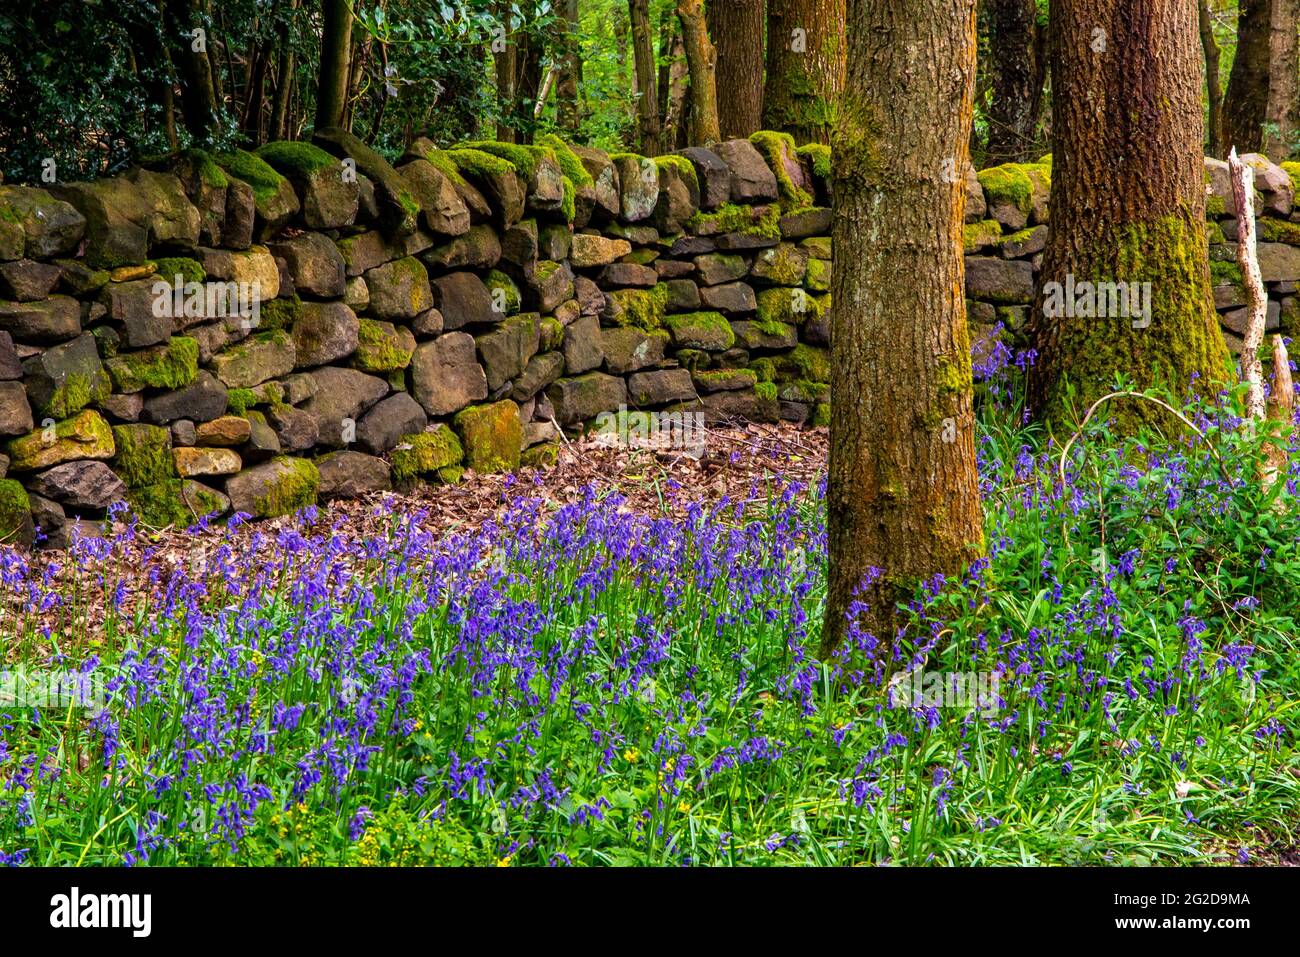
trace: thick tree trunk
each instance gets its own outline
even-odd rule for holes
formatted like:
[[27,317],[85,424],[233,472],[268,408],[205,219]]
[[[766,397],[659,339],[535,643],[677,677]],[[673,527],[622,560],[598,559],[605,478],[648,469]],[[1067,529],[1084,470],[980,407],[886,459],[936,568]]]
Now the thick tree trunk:
[[1198,22],[1204,59],[1208,107],[1207,114],[1207,151],[1209,155],[1221,158],[1224,154],[1222,124],[1222,92],[1220,70],[1220,49],[1213,30],[1212,0],[1198,0]]
[[1264,142],[1264,150],[1274,162],[1285,160],[1296,146],[1297,134],[1300,130],[1300,0],[1274,0],[1271,22],[1269,91],[1265,119],[1270,128]]
[[[1141,388],[1161,385],[1179,397],[1191,386],[1208,392],[1225,379],[1227,357],[1211,295],[1206,255],[1203,129],[1196,9],[1184,0],[1052,0],[1054,137],[1050,239],[1040,277],[1039,300],[1031,315],[1031,332],[1039,354],[1030,376],[1030,401],[1039,413],[1065,428],[1123,374]],[[1128,401],[1111,411],[1116,431],[1131,434],[1142,424],[1171,425],[1153,404]],[[1079,283],[1112,282],[1117,296],[1097,294],[1094,304]],[[1067,388],[1076,390],[1074,409],[1067,408]]]
[[717,74],[716,79],[719,117],[722,136],[727,139],[747,137],[759,129],[762,121],[762,87],[759,81],[764,66],[764,25],[766,0],[729,0],[729,2],[712,2],[707,5],[708,28],[717,53]]
[[1266,119],[1269,95],[1272,0],[1240,0],[1236,50],[1223,105],[1223,148],[1225,152],[1235,146],[1239,153],[1258,152],[1263,144],[1263,125]]
[[658,101],[654,38],[649,16],[649,0],[628,0],[635,71],[635,86],[639,149],[642,154],[654,156],[661,152],[661,128]]
[[987,0],[990,29],[989,43],[993,59],[992,103],[989,118],[989,136],[987,165],[1031,161],[1039,152],[1036,131],[1042,98],[1044,75],[1038,64],[1037,15],[1035,0]]
[[317,129],[340,126],[344,123],[349,87],[353,16],[348,0],[322,0],[323,31],[319,66],[315,125]]
[[580,44],[578,39],[579,21],[579,0],[563,0],[561,7],[564,20],[560,41],[559,62],[560,70],[556,88],[558,126],[571,135],[578,130],[580,123],[580,113],[578,99],[578,91],[581,74]]
[[829,142],[836,118],[836,103],[845,77],[845,0],[769,0],[767,19],[767,65],[763,99],[762,124],[764,128],[790,132],[798,142]]
[[716,76],[716,52],[709,37],[700,0],[676,0],[676,11],[681,24],[684,48],[690,77],[690,140],[693,145],[709,145],[721,139],[717,107]]
[[945,174],[968,164],[976,65],[975,0],[848,0],[848,72],[833,147],[836,267],[833,280],[831,388],[832,404],[828,502],[830,568],[823,648],[835,648],[847,634],[846,617],[855,599],[868,606],[853,619],[887,645],[894,637],[897,601],[911,596],[919,582],[935,575],[956,576],[982,551],[982,520],[976,466],[970,347],[966,322],[962,241],[965,195],[962,178]]

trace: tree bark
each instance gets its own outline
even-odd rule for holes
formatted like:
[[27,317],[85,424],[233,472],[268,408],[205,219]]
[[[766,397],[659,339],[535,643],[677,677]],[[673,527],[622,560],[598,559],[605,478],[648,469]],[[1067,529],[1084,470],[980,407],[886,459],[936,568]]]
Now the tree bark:
[[725,139],[747,137],[760,128],[762,120],[762,87],[758,81],[764,66],[764,28],[766,0],[732,0],[721,2],[707,4],[708,29],[717,53],[716,81],[719,119],[722,135]]
[[[1052,422],[1071,428],[1073,416],[1112,387],[1118,375],[1132,379],[1139,390],[1160,385],[1180,397],[1191,386],[1208,393],[1225,380],[1227,356],[1212,299],[1206,254],[1203,127],[1196,9],[1184,0],[1052,0],[1054,137],[1050,236],[1029,328],[1039,354],[1029,377],[1031,406]],[[1142,424],[1169,426],[1174,423],[1152,403],[1128,402],[1112,408],[1113,427],[1118,434],[1133,434]],[[1079,282],[1117,282],[1116,291],[1133,294],[1105,298],[1102,309],[1090,308]],[[1075,389],[1077,406],[1071,409],[1067,389]]]
[[322,0],[323,31],[319,66],[315,125],[317,129],[342,126],[345,117],[349,85],[353,18],[348,0]]
[[1264,150],[1274,162],[1284,161],[1300,145],[1296,142],[1300,127],[1300,0],[1274,0],[1271,22],[1269,90],[1265,118],[1269,128],[1264,138]]
[[635,73],[635,87],[639,150],[644,155],[655,156],[662,152],[660,119],[657,89],[657,66],[655,60],[654,38],[649,17],[649,0],[628,0]]
[[[182,112],[186,128],[194,139],[201,144],[210,142],[216,130],[220,113],[220,106],[208,52],[212,38],[208,36],[203,15],[205,11],[203,0],[167,0],[166,19],[175,46],[173,60],[178,67],[181,88]],[[203,43],[196,44],[193,34],[197,28],[205,31]],[[194,49],[197,44],[204,48]]]
[[716,52],[709,37],[705,19],[700,0],[676,0],[676,10],[682,29],[683,43],[690,77],[690,139],[692,144],[705,146],[718,142],[721,138],[717,106],[716,75]]
[[581,76],[581,57],[578,37],[579,23],[579,0],[563,0],[561,7],[564,20],[560,41],[559,62],[560,70],[556,88],[558,126],[571,135],[578,131],[580,123],[580,114],[578,98],[578,89]]
[[792,133],[797,142],[829,143],[836,116],[836,102],[845,78],[845,0],[769,0],[767,18],[767,68],[763,95],[762,124],[764,128]]
[[495,138],[500,142],[516,142],[515,131],[510,121],[515,109],[518,53],[517,38],[509,0],[500,0],[497,5],[498,24],[504,32],[504,47],[493,50],[497,91],[498,119]]
[[1207,97],[1207,152],[1212,156],[1221,158],[1223,154],[1222,103],[1223,98],[1220,71],[1220,49],[1214,34],[1211,0],[1198,0],[1198,21],[1205,66]]
[[[289,138],[289,116],[290,100],[294,77],[295,56],[289,42],[289,31],[287,23],[281,21],[276,28],[278,58],[275,72],[276,82],[268,134],[269,139],[273,140]],[[299,6],[299,0],[291,0],[289,9],[296,11]]]
[[962,236],[965,204],[963,180],[946,172],[967,165],[976,68],[975,0],[848,0],[848,70],[832,151],[836,211],[833,240],[837,253],[833,284],[831,386],[832,402],[828,503],[830,565],[823,648],[827,653],[851,633],[846,616],[887,646],[895,637],[898,602],[911,596],[919,582],[935,575],[958,576],[982,550],[982,523],[976,464],[970,349],[965,310]]
[[1223,104],[1223,147],[1225,151],[1235,147],[1239,153],[1258,152],[1263,145],[1263,125],[1266,119],[1269,95],[1272,0],[1240,0],[1236,49]]
[[989,44],[993,59],[992,101],[989,117],[988,165],[1031,161],[1040,152],[1036,134],[1042,99],[1044,75],[1038,62],[1037,13],[1035,0],[987,0],[990,25]]

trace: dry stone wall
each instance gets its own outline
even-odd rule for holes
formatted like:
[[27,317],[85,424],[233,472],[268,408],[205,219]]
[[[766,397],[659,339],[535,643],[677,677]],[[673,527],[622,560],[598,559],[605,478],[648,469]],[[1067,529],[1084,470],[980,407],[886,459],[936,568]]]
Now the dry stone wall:
[[186,153],[161,165],[90,183],[0,186],[0,539],[12,544],[65,544],[73,532],[98,534],[123,505],[148,526],[189,525],[206,516],[283,514],[325,498],[353,496],[418,481],[455,482],[465,470],[502,471],[555,458],[558,432],[625,409],[696,413],[704,419],[827,420],[830,242],[829,152],[769,133],[658,158],[603,153],[546,138],[533,147],[478,142],[444,150],[423,139],[392,165],[347,132],[326,129],[307,143],[271,143],[252,153]]
[[[533,147],[474,142],[443,150],[421,139],[394,165],[345,132],[327,129],[307,143],[280,143],[220,156],[197,152],[91,184],[0,185],[0,541],[65,545],[74,529],[93,535],[123,506],[149,526],[179,525],[238,512],[269,518],[320,500],[427,482],[456,482],[466,469],[500,471],[554,459],[559,434],[623,409],[820,424],[829,420],[830,151],[770,133],[655,158],[598,152],[547,137]],[[967,171],[967,294],[977,342],[1022,331],[1034,299],[1049,220],[1050,162]],[[1300,215],[1294,204],[1300,169],[1250,157],[1257,170],[1261,265],[1270,291],[1269,328],[1293,333],[1299,319]],[[1226,338],[1239,348],[1245,302],[1234,258],[1235,219],[1224,164],[1206,160],[1211,270]]]

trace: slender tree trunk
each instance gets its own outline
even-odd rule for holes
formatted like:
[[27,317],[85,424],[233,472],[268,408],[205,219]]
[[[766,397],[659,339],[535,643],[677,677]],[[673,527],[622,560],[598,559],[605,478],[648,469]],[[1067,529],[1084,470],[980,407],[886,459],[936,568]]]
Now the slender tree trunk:
[[562,9],[564,20],[560,42],[560,52],[559,56],[560,70],[556,88],[558,125],[572,136],[579,129],[580,117],[578,90],[581,73],[581,60],[579,38],[579,0],[563,0]]
[[[1054,145],[1051,196],[1052,225],[1030,327],[1039,355],[1029,378],[1031,405],[1055,424],[1069,428],[1087,405],[1109,390],[1121,374],[1141,388],[1161,385],[1179,397],[1190,387],[1209,392],[1225,379],[1227,356],[1211,294],[1206,256],[1203,127],[1196,9],[1184,0],[1052,0]],[[1172,425],[1153,404],[1130,401],[1110,407],[1113,425],[1118,434],[1132,434],[1141,424]],[[1102,296],[1090,304],[1083,282],[1117,283],[1118,297]],[[1072,387],[1077,395],[1071,409],[1066,390]]]
[[1264,148],[1268,156],[1276,162],[1287,159],[1292,150],[1300,147],[1296,142],[1300,127],[1300,0],[1274,0],[1271,23],[1269,91],[1265,118],[1271,129],[1265,137]]
[[517,80],[518,40],[512,14],[512,4],[507,0],[500,0],[497,5],[497,16],[500,27],[504,32],[504,43],[493,47],[499,118],[496,127],[496,139],[502,142],[515,142],[515,131],[510,121],[514,114],[517,96],[516,85]]
[[639,149],[642,154],[654,156],[661,152],[661,128],[658,102],[654,39],[649,17],[649,0],[628,0],[635,73],[635,86],[638,126]]
[[758,78],[762,75],[764,55],[765,0],[731,0],[725,3],[712,2],[707,5],[708,28],[717,52],[717,91],[720,126],[724,139],[747,137],[760,128],[762,117],[762,88]]
[[717,105],[716,78],[716,52],[709,37],[701,0],[676,0],[676,9],[682,30],[684,49],[688,65],[690,81],[690,138],[693,145],[708,145],[719,141],[721,137]]
[[[220,108],[209,53],[211,39],[203,15],[205,8],[202,0],[168,0],[166,8],[166,21],[175,46],[173,58],[178,67],[181,88],[182,110],[186,128],[194,139],[200,143],[210,142],[216,130],[220,115]],[[195,36],[195,30],[202,30],[201,34]]]
[[[278,56],[275,74],[276,82],[268,134],[268,138],[272,140],[288,138],[290,100],[294,76],[294,54],[289,44],[289,32],[287,24],[281,22],[277,27],[277,44]],[[299,6],[299,0],[291,0],[290,9],[296,11]]]
[[1037,12],[1035,0],[987,0],[990,26],[989,44],[993,59],[993,80],[987,164],[994,165],[1010,162],[1024,162],[1033,159],[1037,151],[1036,129],[1040,113],[1044,77],[1037,60]]
[[323,30],[319,67],[315,127],[319,129],[342,126],[345,117],[349,85],[353,17],[348,0],[322,0]]
[[963,180],[944,173],[967,165],[976,68],[975,0],[848,0],[848,72],[833,147],[836,267],[833,279],[831,386],[832,404],[828,503],[830,567],[823,649],[836,648],[849,630],[845,619],[857,599],[867,606],[852,619],[887,646],[895,636],[897,601],[911,596],[919,582],[935,575],[958,576],[982,550],[982,523],[976,466],[970,347],[966,322],[962,236],[965,201]]
[[542,57],[544,52],[542,40],[531,32],[521,30],[517,46],[515,93],[515,121],[517,126],[515,142],[527,144],[532,142],[535,128],[534,109],[542,93]]
[[680,149],[690,145],[687,141],[688,124],[686,114],[689,75],[685,57],[684,43],[680,30],[674,30],[670,58],[667,87],[667,108],[665,112],[665,143]]
[[1272,0],[1240,0],[1236,50],[1223,105],[1223,148],[1224,152],[1235,146],[1239,153],[1255,152],[1261,149],[1263,141],[1263,125],[1266,119],[1269,95],[1271,23]]
[[249,74],[241,127],[242,131],[246,138],[256,145],[263,143],[262,127],[262,116],[265,99],[265,88],[266,76],[269,66],[270,48],[265,45],[249,52]]
[[1211,0],[1198,0],[1198,21],[1205,66],[1207,97],[1207,139],[1209,155],[1220,158],[1224,155],[1222,123],[1222,92],[1220,70],[1220,49],[1214,34]]
[[765,128],[790,132],[798,142],[829,142],[836,120],[836,104],[845,76],[845,0],[769,0],[767,18],[767,67],[763,98],[762,124]]

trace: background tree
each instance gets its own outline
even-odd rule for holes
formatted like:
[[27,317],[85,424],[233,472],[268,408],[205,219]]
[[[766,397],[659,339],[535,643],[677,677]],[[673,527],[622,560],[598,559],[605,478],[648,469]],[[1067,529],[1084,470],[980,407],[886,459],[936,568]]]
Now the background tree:
[[579,0],[562,0],[563,26],[557,55],[559,59],[559,76],[556,89],[557,115],[558,125],[571,135],[579,130],[581,114],[579,105],[578,92],[582,76],[582,64],[579,37]]
[[1285,160],[1292,152],[1300,149],[1300,0],[1273,0],[1270,35],[1269,90],[1265,113],[1264,151],[1275,161]]
[[1268,108],[1272,24],[1271,13],[1274,0],[1239,0],[1236,50],[1223,103],[1223,149],[1225,153],[1235,146],[1239,153],[1259,151],[1263,143],[1263,128]]
[[723,138],[747,137],[759,129],[762,121],[763,88],[759,80],[763,72],[764,56],[765,0],[712,0],[706,7],[708,28],[717,53],[717,90],[719,121]]
[[185,125],[195,142],[208,145],[218,136],[222,110],[216,77],[211,57],[215,36],[212,29],[210,11],[206,0],[167,0],[164,17],[165,27],[173,42],[172,59],[178,68]]
[[629,15],[635,75],[635,91],[638,122],[638,134],[639,152],[648,155],[658,155],[661,151],[661,128],[657,88],[658,74],[655,52],[655,40],[649,16],[649,0],[628,0]]
[[767,55],[763,99],[762,124],[764,128],[790,132],[798,142],[829,142],[835,122],[835,105],[845,77],[845,0],[769,0],[767,18]]
[[689,139],[692,144],[707,145],[717,142],[721,137],[717,106],[716,77],[716,53],[709,36],[705,17],[700,0],[676,0],[676,10],[682,29],[683,45],[689,71]]
[[986,0],[990,34],[992,99],[988,117],[989,132],[986,165],[1030,161],[1042,152],[1036,135],[1040,114],[1046,69],[1046,58],[1041,56],[1037,4],[1034,0]]
[[1215,0],[1198,0],[1198,25],[1204,58],[1207,96],[1207,154],[1221,158],[1226,154],[1223,145],[1222,112],[1222,94],[1220,68],[1220,47],[1214,32],[1214,11],[1211,7]]
[[349,0],[322,0],[322,36],[315,119],[316,129],[341,126],[344,121],[348,98],[351,60],[353,15]]
[[[1052,227],[1041,276],[1039,305],[1031,315],[1031,329],[1039,357],[1030,374],[1030,398],[1039,412],[1068,426],[1067,391],[1075,388],[1080,406],[1101,396],[1121,373],[1143,388],[1160,383],[1179,394],[1197,381],[1204,388],[1225,378],[1226,352],[1212,300],[1206,253],[1202,109],[1196,8],[1182,0],[1053,0],[1053,169],[1051,193]],[[1044,285],[1067,282],[1069,276],[1076,282],[1102,280],[1151,284],[1149,323],[1118,317],[1050,318],[1044,315]],[[1141,423],[1166,424],[1148,403],[1129,403],[1113,414],[1117,428],[1130,433]]]
[[846,632],[845,616],[861,583],[869,582],[859,596],[869,606],[863,624],[884,642],[893,638],[896,602],[911,595],[918,582],[935,574],[958,575],[981,549],[982,525],[975,456],[970,347],[966,323],[962,239],[966,190],[957,171],[967,164],[976,66],[975,0],[850,0],[847,13],[848,69],[833,151],[836,268],[833,279],[831,390],[842,399],[832,405],[828,500],[830,563],[825,625],[826,648],[837,646]]

